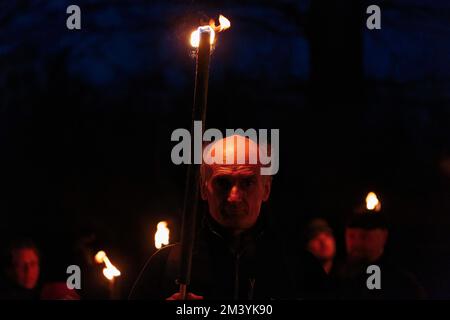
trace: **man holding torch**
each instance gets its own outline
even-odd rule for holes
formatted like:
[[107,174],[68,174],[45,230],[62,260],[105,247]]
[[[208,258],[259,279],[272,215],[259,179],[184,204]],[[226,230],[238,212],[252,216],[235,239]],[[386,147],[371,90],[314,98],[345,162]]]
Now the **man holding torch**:
[[[223,139],[218,139],[209,145],[202,154],[202,165],[189,165],[186,186],[181,243],[163,248],[150,258],[140,275],[130,295],[131,299],[167,299],[171,300],[198,299],[243,299],[302,298],[313,293],[317,294],[315,287],[322,287],[325,277],[319,264],[310,256],[304,259],[300,265],[294,257],[298,256],[270,232],[267,215],[261,213],[262,203],[268,201],[272,184],[272,176],[262,175],[263,166],[259,156],[262,146],[244,136],[234,135]],[[209,68],[211,45],[214,41],[214,34],[230,27],[229,20],[220,15],[218,27],[211,20],[210,25],[199,27],[191,36],[191,43],[196,49],[196,72],[192,121],[200,120],[204,129],[206,114]],[[200,231],[196,232],[199,193],[208,204],[208,213],[204,215]]]
[[[192,271],[186,299],[294,299],[320,297],[325,285],[325,276],[317,261],[306,253],[299,260],[298,253],[287,244],[283,243],[270,227],[268,214],[261,211],[263,203],[268,201],[272,185],[272,176],[261,175],[262,166],[258,157],[260,145],[245,137],[234,135],[211,143],[204,151],[204,160],[200,168],[200,197],[208,203],[208,213],[204,215],[201,228],[197,234],[192,257]],[[161,299],[176,300],[181,298],[177,282],[180,272],[181,246],[176,244],[162,248],[150,258],[140,275],[130,295],[130,299]],[[237,149],[245,148],[245,164],[237,161]],[[223,159],[235,159],[232,161],[215,162],[210,159],[217,153],[223,154]],[[250,158],[258,159],[257,163],[251,163]]]

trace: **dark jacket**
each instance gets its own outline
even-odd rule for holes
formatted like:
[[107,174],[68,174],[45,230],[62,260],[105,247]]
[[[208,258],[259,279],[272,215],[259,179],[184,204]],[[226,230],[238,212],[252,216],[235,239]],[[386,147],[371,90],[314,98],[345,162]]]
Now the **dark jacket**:
[[0,300],[38,300],[41,288],[39,284],[35,289],[28,289],[21,287],[12,281],[8,279],[2,278],[0,281]]
[[[425,291],[413,274],[401,268],[386,256],[382,256],[379,260],[369,264],[358,264],[346,262],[338,267],[335,274],[338,288],[338,295],[343,299],[383,300],[406,299],[422,299],[426,298]],[[374,264],[380,268],[380,279],[381,289],[369,289],[367,285],[367,280],[373,273],[367,273],[367,267]]]
[[[227,235],[226,231],[210,219],[206,219],[197,238],[193,256],[191,282],[188,291],[202,296],[206,299],[235,299],[291,299],[320,298],[326,288],[326,278],[318,262],[310,255],[306,253],[300,256],[280,241],[274,235],[258,223],[256,227],[242,234],[239,239],[234,239]],[[130,299],[152,299],[163,300],[179,290],[176,280],[179,274],[180,248],[179,243],[163,248],[157,252],[149,259],[136,282],[130,295]]]

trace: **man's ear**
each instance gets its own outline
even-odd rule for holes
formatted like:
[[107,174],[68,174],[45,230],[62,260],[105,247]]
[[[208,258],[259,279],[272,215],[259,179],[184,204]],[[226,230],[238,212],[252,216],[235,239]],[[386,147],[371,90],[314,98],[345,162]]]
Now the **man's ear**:
[[264,176],[263,179],[263,189],[264,187],[263,194],[263,200],[264,202],[268,200],[270,195],[271,189],[272,180],[272,176]]

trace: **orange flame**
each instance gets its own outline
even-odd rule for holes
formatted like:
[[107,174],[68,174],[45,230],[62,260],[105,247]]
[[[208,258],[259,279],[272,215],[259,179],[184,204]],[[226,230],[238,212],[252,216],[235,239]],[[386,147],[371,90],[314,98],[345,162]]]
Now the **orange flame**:
[[229,19],[228,19],[222,15],[220,15],[219,18],[219,26],[215,26],[215,24],[214,20],[211,20],[210,22],[210,26],[216,31],[220,32],[225,30],[231,27],[231,23]]
[[230,23],[229,19],[220,14],[219,19],[219,25],[217,26],[215,25],[215,21],[211,19],[209,25],[201,26],[196,29],[198,30],[193,31],[191,34],[190,40],[191,46],[196,48],[199,46],[200,40],[200,32],[209,32],[210,34],[210,42],[211,46],[214,42],[215,38],[215,33],[223,31],[231,27],[231,23]]
[[376,194],[373,192],[369,192],[367,196],[366,197],[366,206],[367,210],[379,212],[381,209],[381,203],[378,199]]
[[106,255],[107,254],[103,251],[99,251],[95,256],[95,261],[99,264],[103,263],[104,259],[104,258]]
[[104,263],[105,264],[105,268],[103,268],[103,273],[105,277],[109,280],[113,280],[116,277],[120,276],[121,272],[112,264],[104,251],[99,251],[95,256],[95,261],[100,264],[100,263]]
[[167,222],[165,221],[160,221],[157,226],[157,230],[154,237],[155,242],[155,246],[158,250],[159,249],[164,245],[168,245],[169,243],[169,235],[170,231],[168,227],[167,226]]

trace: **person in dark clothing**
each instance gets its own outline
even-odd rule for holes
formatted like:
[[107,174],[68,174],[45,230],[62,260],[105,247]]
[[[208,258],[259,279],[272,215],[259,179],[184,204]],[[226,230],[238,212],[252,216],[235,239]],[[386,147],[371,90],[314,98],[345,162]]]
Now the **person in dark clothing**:
[[[348,222],[346,228],[345,237],[347,253],[347,259],[338,269],[336,275],[338,278],[340,297],[344,299],[421,299],[425,298],[425,292],[414,276],[414,275],[399,267],[385,254],[384,250],[388,237],[388,226],[386,217],[383,213],[377,212],[365,212],[355,214]],[[370,266],[375,266],[379,268],[379,288],[374,288],[368,285],[368,278],[377,272],[367,268]]]
[[[326,286],[325,274],[313,256],[306,253],[300,257],[279,239],[275,232],[271,230],[267,214],[261,214],[261,204],[269,199],[272,180],[270,176],[260,175],[261,164],[250,164],[248,160],[251,154],[258,154],[259,146],[249,139],[237,135],[213,142],[208,148],[217,152],[220,147],[224,158],[234,159],[238,146],[245,146],[246,164],[218,164],[210,161],[201,165],[201,191],[202,199],[208,201],[208,213],[204,217],[201,227],[197,236],[193,254],[192,270],[189,299],[299,299],[319,297]],[[180,244],[175,244],[164,248],[155,253],[148,261],[135,284],[129,297],[131,299],[162,299],[174,300],[179,298],[177,280],[179,272]]]
[[336,255],[336,242],[331,228],[328,224],[326,220],[321,218],[316,218],[309,221],[306,227],[304,235],[306,239],[306,249],[314,255],[320,262],[326,274],[330,274],[333,267],[334,260]]
[[31,240],[25,239],[13,240],[5,252],[4,260],[5,266],[2,283],[0,287],[0,299],[23,300],[35,300],[39,299],[40,286],[39,282],[40,270],[40,256],[39,251],[36,246]]
[[[318,262],[310,255],[305,252],[302,258],[298,259],[290,252],[286,252],[287,248],[271,234],[264,232],[262,224],[244,233],[237,239],[232,237],[219,225],[209,218],[205,217],[193,255],[192,273],[190,291],[206,299],[289,299],[316,298],[320,297],[326,287],[324,275]],[[169,297],[179,289],[176,283],[179,268],[180,250],[179,243],[162,249],[150,258],[132,292],[130,299],[153,299],[162,300]]]

